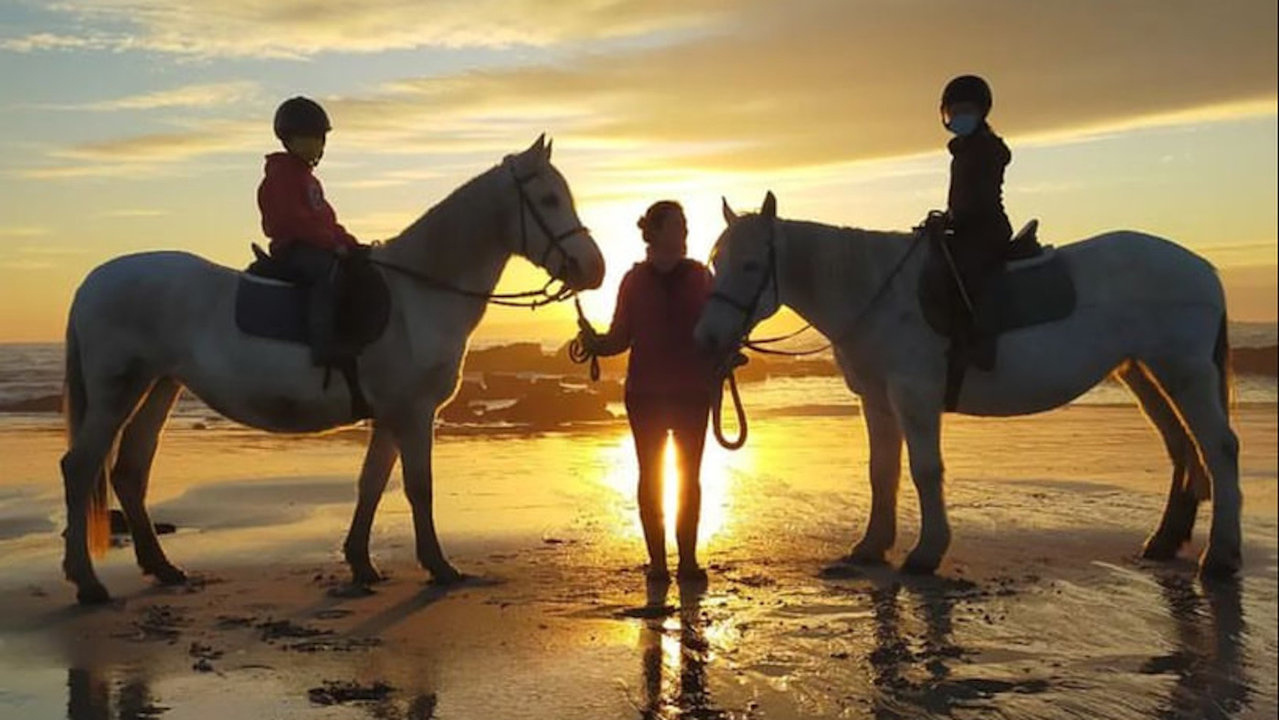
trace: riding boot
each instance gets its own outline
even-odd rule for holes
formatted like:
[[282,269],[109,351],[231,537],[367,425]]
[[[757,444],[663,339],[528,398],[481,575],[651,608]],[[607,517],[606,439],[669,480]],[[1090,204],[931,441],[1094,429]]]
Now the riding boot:
[[330,366],[336,364],[338,359],[333,337],[333,320],[334,313],[333,290],[331,282],[326,279],[311,284],[309,295],[308,320],[308,333],[311,346],[312,362],[318,366]]

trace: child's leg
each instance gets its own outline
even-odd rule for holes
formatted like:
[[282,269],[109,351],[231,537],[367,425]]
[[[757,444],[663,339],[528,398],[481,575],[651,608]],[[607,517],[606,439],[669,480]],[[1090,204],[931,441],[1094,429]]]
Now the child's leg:
[[296,245],[283,254],[282,260],[302,282],[308,285],[308,334],[314,360],[318,364],[326,363],[331,359],[333,346],[334,296],[333,280],[335,272],[336,259],[333,253],[315,247]]

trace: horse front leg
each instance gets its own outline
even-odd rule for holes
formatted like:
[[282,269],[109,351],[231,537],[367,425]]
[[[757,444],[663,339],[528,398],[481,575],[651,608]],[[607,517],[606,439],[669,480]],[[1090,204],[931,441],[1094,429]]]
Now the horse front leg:
[[916,545],[903,563],[902,570],[909,573],[932,574],[938,567],[950,544],[951,534],[945,504],[943,481],[943,467],[940,438],[941,421],[940,402],[930,401],[923,393],[903,387],[892,394],[893,409],[905,437],[911,473],[918,495],[921,519],[920,535]]
[[438,540],[433,517],[433,482],[431,462],[434,409],[424,412],[417,412],[409,419],[396,423],[394,433],[400,452],[405,492],[411,506],[415,530],[416,552],[419,563],[430,572],[436,584],[448,584],[460,581],[463,576],[446,559]]
[[882,564],[886,562],[886,553],[895,545],[897,500],[900,479],[902,434],[896,418],[886,402],[863,399],[862,404],[870,448],[869,468],[872,496],[870,517],[863,536],[851,551],[848,560],[855,564]]
[[384,578],[372,562],[369,553],[369,542],[372,524],[379,503],[398,455],[394,437],[380,422],[375,421],[358,483],[358,500],[347,536],[343,545],[344,557],[351,569],[353,582],[357,584],[369,584],[380,582]]

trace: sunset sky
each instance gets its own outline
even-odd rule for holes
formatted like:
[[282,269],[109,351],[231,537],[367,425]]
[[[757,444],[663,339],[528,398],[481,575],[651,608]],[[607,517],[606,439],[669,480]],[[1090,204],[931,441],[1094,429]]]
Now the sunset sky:
[[[48,3],[5,0],[0,18],[0,342],[60,340],[72,292],[88,270],[112,256],[147,249],[185,249],[242,267],[260,233],[255,197],[264,154],[276,149],[270,118],[280,99],[303,93],[324,103],[335,125],[319,174],[343,224],[364,241],[392,236],[458,185],[546,132],[555,139],[555,157],[610,264],[605,288],[586,299],[597,324],[606,323],[618,279],[643,254],[634,220],[653,199],[677,198],[689,212],[691,254],[703,260],[720,229],[719,198],[749,210],[773,189],[782,216],[879,229],[905,229],[945,201],[948,136],[937,120],[937,96],[948,77],[970,71],[986,76],[996,92],[992,123],[1013,149],[1004,195],[1014,227],[1038,216],[1044,242],[1063,244],[1110,229],[1137,228],[1173,239],[1210,258],[1223,271],[1234,319],[1274,321],[1276,314],[1277,195],[1276,6],[1275,0],[989,0],[591,1],[527,0],[62,0]],[[479,339],[566,339],[574,332],[570,306],[536,312],[493,309],[481,327]],[[502,282],[507,290],[541,285],[542,273],[515,261]]]

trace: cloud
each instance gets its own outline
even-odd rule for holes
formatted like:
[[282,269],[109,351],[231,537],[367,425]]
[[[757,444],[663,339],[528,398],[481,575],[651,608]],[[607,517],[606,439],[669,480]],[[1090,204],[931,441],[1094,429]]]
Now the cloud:
[[40,51],[65,50],[97,50],[108,49],[112,44],[109,40],[98,38],[41,32],[19,37],[0,38],[0,50],[25,53]]
[[232,81],[217,83],[196,84],[74,106],[63,106],[68,108],[99,111],[146,110],[176,108],[200,108],[238,103],[252,98],[258,89],[257,83],[249,81]]
[[[418,44],[463,43],[482,28],[491,42],[551,43],[591,35],[695,27],[699,32],[605,52],[595,45],[553,64],[525,65],[395,81],[362,96],[323,99],[335,123],[334,145],[366,153],[496,156],[546,129],[595,159],[594,170],[628,172],[682,168],[694,171],[774,173],[940,151],[946,140],[935,113],[941,85],[953,74],[976,71],[991,79],[997,99],[991,122],[1014,142],[1054,144],[1087,141],[1137,128],[1175,126],[1276,114],[1276,4],[1262,0],[1207,4],[1193,0],[1089,0],[894,2],[810,0],[697,4],[696,14],[679,4],[599,0],[582,6],[529,0],[433,3],[428,14],[416,3],[385,0],[357,8],[331,0],[262,5],[246,0],[222,1],[206,14],[188,14],[189,4],[136,0],[103,0],[73,5],[87,17],[114,16],[129,10],[151,39],[184,37],[197,17],[209,27],[190,43],[240,41],[261,49],[266,28],[287,28],[278,45],[293,43],[292,31],[306,28],[319,33],[293,49],[304,54],[328,46],[322,29],[330,22],[343,26],[342,43],[380,32],[416,34]],[[187,132],[148,135],[68,148],[53,158],[60,166],[29,171],[28,178],[94,173],[93,164],[160,165],[202,155],[242,151],[261,146],[263,118],[248,121],[195,122]]]
[[0,226],[0,238],[9,239],[30,238],[48,235],[50,232],[49,228],[34,226]]
[[141,50],[196,56],[301,58],[324,52],[364,52],[425,47],[469,47],[542,46],[575,41],[634,36],[658,31],[695,28],[730,10],[730,2],[687,3],[674,0],[589,0],[569,3],[550,0],[371,0],[355,3],[345,0],[277,0],[267,3],[256,0],[64,0],[51,8],[95,31],[87,36],[41,33],[0,41],[0,47],[20,51],[85,47],[107,47],[118,50]]
[[125,208],[112,210],[101,213],[102,217],[119,218],[147,218],[164,216],[169,214],[167,210],[138,208]]

